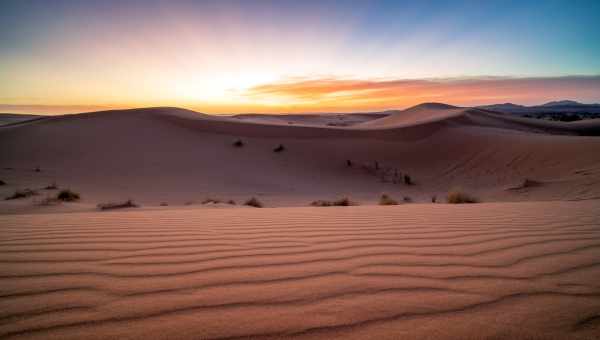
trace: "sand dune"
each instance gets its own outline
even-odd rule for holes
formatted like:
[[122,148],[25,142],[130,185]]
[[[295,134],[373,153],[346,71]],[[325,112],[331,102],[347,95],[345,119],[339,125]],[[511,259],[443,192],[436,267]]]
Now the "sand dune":
[[[305,206],[316,199],[333,199],[346,196],[361,204],[374,204],[383,191],[398,198],[408,197],[417,202],[430,202],[432,196],[444,197],[447,191],[457,186],[485,201],[569,200],[600,198],[600,138],[594,137],[557,135],[571,132],[580,125],[571,123],[553,123],[547,126],[532,120],[504,117],[480,110],[450,107],[439,104],[427,104],[362,124],[346,127],[251,123],[228,117],[215,117],[175,108],[159,108],[109,111],[44,118],[34,121],[0,128],[0,179],[8,184],[0,187],[0,196],[6,197],[19,188],[42,188],[53,182],[81,193],[83,199],[80,203],[53,207],[39,207],[34,203],[50,193],[42,191],[40,196],[28,199],[0,202],[0,211],[21,213],[72,210],[92,210],[98,203],[132,198],[146,206],[157,206],[163,202],[177,206],[201,201],[209,197],[242,201],[256,195],[268,206]],[[411,175],[416,185],[408,186],[392,182],[389,175],[395,172]],[[541,186],[518,191],[506,190],[522,183],[525,179],[536,180]],[[231,145],[237,139],[244,140],[244,148],[236,148]],[[285,152],[274,154],[273,149],[280,144],[285,146]]]
[[600,207],[597,201],[576,202],[483,204],[459,207],[448,205],[409,205],[397,207],[305,208],[151,211],[0,216],[0,312],[0,337],[13,339],[83,338],[224,339],[250,338],[437,339],[591,339],[600,336],[600,229]]

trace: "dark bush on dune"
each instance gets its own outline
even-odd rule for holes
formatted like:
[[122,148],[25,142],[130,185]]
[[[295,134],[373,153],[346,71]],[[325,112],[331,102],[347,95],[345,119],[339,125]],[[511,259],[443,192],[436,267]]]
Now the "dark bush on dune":
[[244,203],[244,205],[253,207],[258,208],[262,208],[263,206],[263,205],[257,198],[253,197],[252,197]]
[[0,186],[7,185],[5,184],[7,183],[2,180],[0,180]]
[[71,202],[76,201],[80,199],[80,195],[79,194],[68,189],[67,189],[60,191],[57,196],[57,199],[61,201]]
[[233,143],[234,148],[235,147],[242,147],[244,146],[244,142],[242,140],[239,139],[237,140]]
[[379,205],[396,205],[399,203],[386,194],[382,194],[379,201]]
[[279,153],[280,152],[284,151],[285,149],[285,147],[281,144],[278,146],[274,149],[273,148],[273,152]]
[[458,190],[454,190],[449,192],[447,198],[447,202],[453,204],[473,203],[477,203],[478,201],[477,199],[470,195],[465,193]]
[[104,203],[98,204],[98,209],[103,210],[108,210],[126,208],[132,208],[139,207],[138,203],[137,205],[133,200],[126,200],[128,201],[115,203],[116,202]]
[[20,190],[15,190],[15,193],[14,191],[13,195],[6,197],[5,200],[9,200],[25,198],[33,196],[39,194],[35,191],[30,189],[22,189]]
[[413,185],[414,183],[409,175],[404,175],[403,180],[404,178],[404,183],[407,185]]
[[338,206],[347,206],[356,205],[356,204],[352,202],[347,198],[342,198],[334,201],[320,200],[319,200],[311,202],[311,206],[321,207]]

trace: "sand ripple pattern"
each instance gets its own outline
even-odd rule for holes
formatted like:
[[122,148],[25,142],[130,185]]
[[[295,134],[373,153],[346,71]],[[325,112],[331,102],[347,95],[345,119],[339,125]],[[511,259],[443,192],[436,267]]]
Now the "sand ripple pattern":
[[505,204],[449,205],[408,205],[393,207],[310,208],[183,210],[0,216],[0,338],[63,339],[149,338],[154,339],[271,339],[291,338],[312,339],[591,339],[600,338],[600,201]]

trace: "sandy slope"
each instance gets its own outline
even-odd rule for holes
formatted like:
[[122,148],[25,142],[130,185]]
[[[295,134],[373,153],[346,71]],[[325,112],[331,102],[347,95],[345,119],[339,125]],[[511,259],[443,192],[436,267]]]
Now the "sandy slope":
[[[211,197],[241,201],[256,195],[268,206],[304,206],[316,199],[333,199],[346,196],[361,204],[373,204],[384,191],[399,199],[408,197],[417,202],[430,202],[433,195],[442,198],[452,187],[459,187],[486,201],[561,200],[595,199],[600,197],[600,138],[593,136],[563,136],[567,134],[593,132],[596,127],[565,123],[547,123],[492,114],[482,110],[447,107],[440,104],[426,104],[363,124],[346,127],[251,123],[234,118],[219,118],[175,108],[157,108],[100,112],[54,117],[0,128],[0,179],[8,184],[0,187],[0,196],[5,197],[20,188],[42,188],[53,182],[80,192],[83,198],[80,204],[60,207],[37,207],[34,202],[52,193],[41,191],[41,196],[31,199],[0,202],[0,212],[40,212],[70,209],[91,210],[97,203],[132,198],[147,206],[157,206],[162,202],[177,206]],[[396,173],[410,175],[416,185],[409,186],[394,182],[392,176]],[[514,190],[506,189],[519,186],[526,178],[540,182],[539,186]],[[234,148],[232,142],[241,138],[246,145],[242,148]],[[271,151],[281,143],[287,149],[279,154]],[[346,160],[351,160],[352,167],[347,166]],[[39,166],[42,172],[32,171]]]
[[0,337],[32,339],[110,338],[195,339],[280,338],[331,339],[592,339],[600,337],[600,206],[598,201],[564,202],[495,203],[463,206],[422,204],[388,207],[241,209],[203,209],[0,216]]

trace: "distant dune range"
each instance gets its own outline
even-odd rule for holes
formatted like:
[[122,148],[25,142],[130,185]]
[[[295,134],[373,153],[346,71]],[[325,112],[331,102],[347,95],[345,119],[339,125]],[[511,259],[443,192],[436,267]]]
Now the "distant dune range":
[[[382,192],[401,198],[406,196],[417,202],[429,202],[434,194],[442,200],[448,190],[457,186],[485,201],[575,200],[600,198],[600,119],[566,123],[523,118],[475,108],[458,108],[443,104],[423,104],[406,110],[374,114],[334,114],[282,116],[260,115],[217,117],[177,108],[155,108],[107,111],[39,118],[0,127],[0,178],[8,184],[0,187],[0,194],[6,196],[18,188],[40,188],[52,183],[78,191],[83,197],[81,203],[69,205],[70,209],[87,209],[100,202],[132,198],[145,205],[157,206],[162,202],[174,205],[201,201],[207,197],[240,200],[256,195],[268,206],[304,206],[317,199],[331,199],[347,196],[361,204],[375,203]],[[411,176],[416,185],[394,184],[372,169],[377,166],[380,171],[394,171]],[[31,204],[27,199],[0,202],[0,211],[28,211]],[[506,190],[519,186],[526,178],[542,184],[525,190]],[[286,150],[275,154],[272,149],[281,144]],[[240,149],[232,145],[238,138],[245,144]]]

